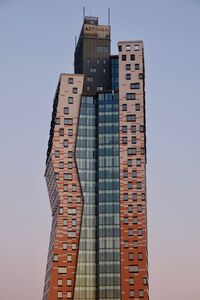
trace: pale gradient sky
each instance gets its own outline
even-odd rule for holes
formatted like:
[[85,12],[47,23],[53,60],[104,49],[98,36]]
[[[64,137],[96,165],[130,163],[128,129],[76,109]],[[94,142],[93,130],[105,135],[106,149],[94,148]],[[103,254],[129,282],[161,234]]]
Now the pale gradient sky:
[[51,216],[46,187],[43,177],[53,99],[60,72],[73,72],[74,36],[79,34],[82,21],[82,8],[85,4],[87,15],[99,15],[101,24],[107,22],[107,8],[111,7],[112,40],[113,54],[117,53],[117,40],[143,39],[145,47],[147,110],[148,162],[148,207],[150,300],[199,300],[200,256],[200,133],[200,0],[103,0],[99,1],[39,0],[0,0],[0,99],[1,103],[0,132],[1,145],[0,160],[0,237],[1,241],[0,258],[0,300],[41,300],[43,287],[50,230]]

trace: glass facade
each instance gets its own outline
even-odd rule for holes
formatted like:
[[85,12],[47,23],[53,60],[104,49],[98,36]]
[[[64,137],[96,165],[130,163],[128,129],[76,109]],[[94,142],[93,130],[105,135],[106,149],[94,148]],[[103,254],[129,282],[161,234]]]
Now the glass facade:
[[111,56],[111,82],[111,86],[112,90],[118,90],[119,88],[119,59],[117,55],[113,56]]
[[81,100],[81,104],[77,139],[76,144],[76,158],[79,176],[84,200],[81,228],[77,269],[75,289],[74,299],[79,300],[92,299],[96,299],[96,128],[95,130],[96,116],[95,100],[93,97],[83,96]]
[[97,198],[98,224],[98,261],[97,272],[98,276],[97,280],[97,284],[99,288],[98,293],[98,299],[107,299],[120,300],[120,219],[119,180],[119,101],[118,94],[110,92],[111,93],[102,93],[98,95],[98,118],[97,116],[98,143],[97,154],[98,160],[97,179],[98,177],[97,186],[98,193]]

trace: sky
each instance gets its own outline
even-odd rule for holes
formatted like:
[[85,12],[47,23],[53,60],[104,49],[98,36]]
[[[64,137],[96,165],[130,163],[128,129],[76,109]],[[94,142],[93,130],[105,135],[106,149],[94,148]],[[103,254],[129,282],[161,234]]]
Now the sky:
[[82,22],[82,9],[86,6],[86,15],[100,16],[100,24],[107,24],[107,8],[111,8],[112,42],[112,53],[117,54],[117,40],[143,40],[145,48],[146,79],[148,172],[147,176],[148,188],[148,226],[150,293],[150,300],[199,300],[200,258],[200,141],[199,135],[200,123],[200,0],[125,0],[121,1],[107,0],[96,1],[42,0],[0,0],[0,138],[1,142],[0,153],[0,235],[1,242],[0,255],[0,299],[38,300],[42,298],[51,222],[51,213],[44,176],[45,162],[53,100],[60,73],[68,73],[73,72],[74,37],[79,35]]

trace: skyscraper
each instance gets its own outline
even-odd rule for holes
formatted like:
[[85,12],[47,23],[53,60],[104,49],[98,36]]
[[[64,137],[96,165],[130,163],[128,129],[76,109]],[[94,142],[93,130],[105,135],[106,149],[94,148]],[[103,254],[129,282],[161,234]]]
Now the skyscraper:
[[45,174],[52,212],[52,225],[44,289],[43,300],[69,299],[82,300],[109,300],[148,299],[147,225],[146,194],[146,137],[145,114],[145,78],[143,41],[124,41],[118,43],[118,55],[110,55],[110,25],[99,25],[97,17],[85,17],[75,52],[75,74],[61,74],[54,100]]

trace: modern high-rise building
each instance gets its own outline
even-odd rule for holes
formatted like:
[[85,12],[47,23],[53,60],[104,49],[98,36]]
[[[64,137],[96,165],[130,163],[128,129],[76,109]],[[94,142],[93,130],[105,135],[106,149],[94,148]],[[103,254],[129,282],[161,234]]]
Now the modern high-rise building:
[[75,74],[61,74],[54,99],[45,173],[52,213],[52,225],[44,289],[43,300],[71,299],[78,300],[109,300],[148,299],[147,220],[146,189],[146,147],[144,50],[142,41],[123,41],[118,43],[118,55],[110,55],[110,25],[99,25],[97,17],[85,17],[75,52]]

